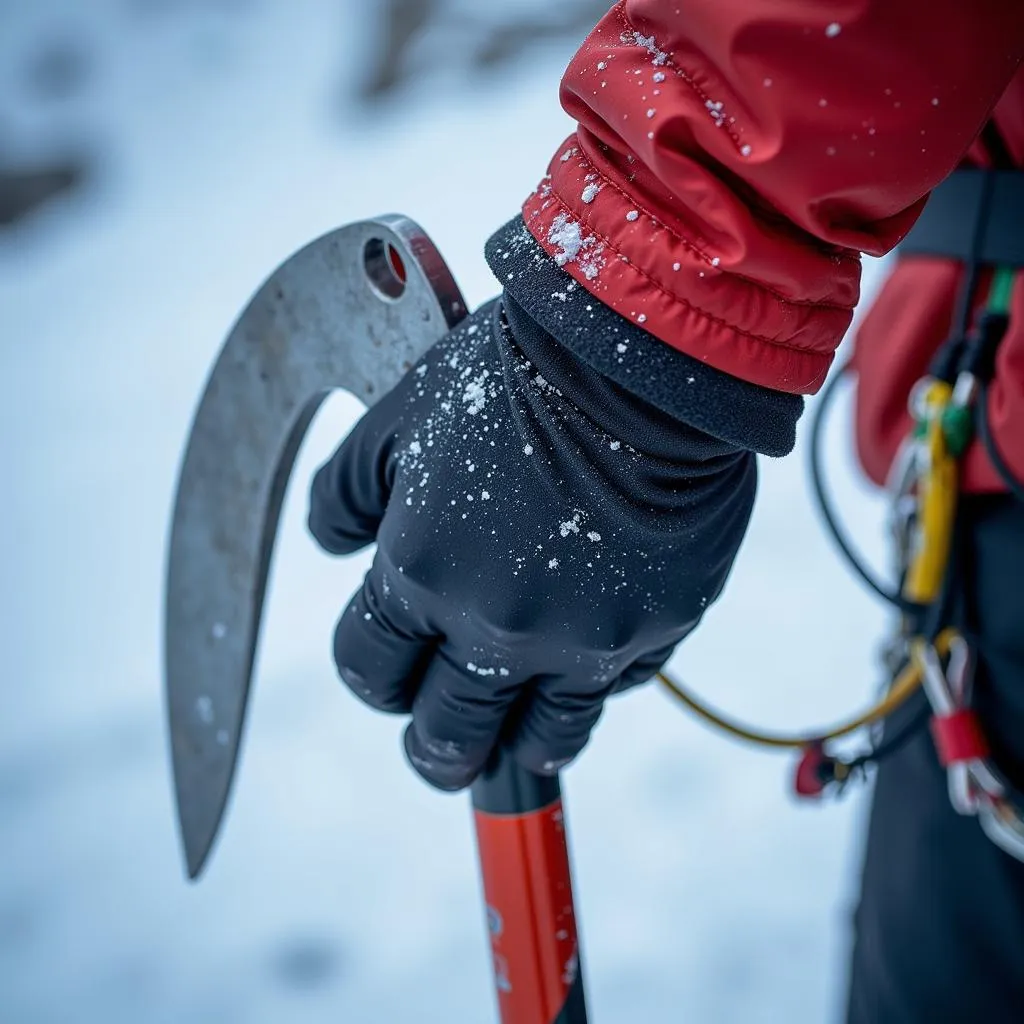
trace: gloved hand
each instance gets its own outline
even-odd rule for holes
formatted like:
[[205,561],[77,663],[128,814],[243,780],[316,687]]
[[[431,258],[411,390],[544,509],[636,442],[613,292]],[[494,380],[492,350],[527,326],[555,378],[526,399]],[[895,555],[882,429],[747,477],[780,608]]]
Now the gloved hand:
[[337,625],[334,648],[339,674],[356,695],[377,710],[412,715],[404,746],[412,766],[435,787],[452,791],[471,784],[500,738],[532,772],[555,773],[583,749],[610,693],[650,679],[719,595],[745,530],[755,493],[755,456],[668,417],[584,364],[542,330],[508,294],[486,305],[438,343],[395,389],[371,408],[313,480],[308,528],[326,551],[345,555],[377,540],[372,568]]

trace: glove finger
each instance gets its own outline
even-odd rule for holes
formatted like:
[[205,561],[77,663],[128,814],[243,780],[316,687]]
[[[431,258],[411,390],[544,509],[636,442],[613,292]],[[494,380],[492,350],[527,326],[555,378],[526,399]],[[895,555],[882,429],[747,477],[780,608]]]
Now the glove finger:
[[664,667],[665,663],[670,659],[678,642],[674,642],[667,646],[639,657],[626,668],[615,682],[612,692],[617,693],[647,682]]
[[506,718],[522,688],[488,668],[478,668],[472,663],[456,663],[442,647],[437,652],[426,669],[413,705],[413,719],[404,736],[405,751],[411,765],[427,782],[441,790],[456,791],[469,785],[480,772],[497,742]]
[[418,685],[438,638],[418,632],[399,616],[400,611],[394,601],[383,601],[380,597],[380,570],[376,561],[338,623],[334,637],[334,657],[339,675],[356,696],[375,709],[391,713],[409,713]]
[[318,469],[311,483],[307,523],[309,531],[322,548],[333,554],[349,554],[364,547],[375,539],[389,499],[391,488],[387,465],[394,439],[390,404],[387,397],[365,414],[327,462]]
[[613,688],[612,682],[598,682],[590,689],[580,690],[579,680],[563,676],[550,676],[539,679],[524,707],[510,744],[512,752],[521,765],[538,774],[547,775],[555,773],[575,758],[585,746],[601,714],[604,701]]

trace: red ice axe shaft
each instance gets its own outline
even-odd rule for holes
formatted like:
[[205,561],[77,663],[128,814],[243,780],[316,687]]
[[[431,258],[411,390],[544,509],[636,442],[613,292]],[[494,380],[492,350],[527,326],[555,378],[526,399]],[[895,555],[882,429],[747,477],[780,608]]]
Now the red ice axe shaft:
[[566,827],[558,777],[543,777],[524,770],[509,754],[501,754],[471,787],[497,999],[502,1024],[586,1024],[587,1018],[575,914]]

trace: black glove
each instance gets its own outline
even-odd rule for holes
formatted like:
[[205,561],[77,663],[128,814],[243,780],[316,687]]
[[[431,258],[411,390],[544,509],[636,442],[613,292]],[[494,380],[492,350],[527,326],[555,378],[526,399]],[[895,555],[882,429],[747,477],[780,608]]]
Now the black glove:
[[647,404],[583,363],[544,332],[508,294],[484,306],[444,339],[364,417],[313,481],[308,528],[326,551],[345,555],[377,540],[374,565],[336,628],[335,655],[340,675],[358,697],[379,710],[413,714],[404,742],[409,761],[427,782],[452,791],[471,784],[500,738],[524,767],[553,774],[583,749],[610,693],[650,679],[721,591],[748,522],[755,489],[755,458],[750,452],[703,434]]

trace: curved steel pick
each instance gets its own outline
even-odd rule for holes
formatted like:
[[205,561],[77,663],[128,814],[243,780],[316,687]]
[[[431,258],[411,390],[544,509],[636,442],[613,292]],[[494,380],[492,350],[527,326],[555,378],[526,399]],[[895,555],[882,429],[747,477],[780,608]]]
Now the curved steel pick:
[[178,483],[167,563],[164,648],[166,697],[179,821],[189,877],[196,878],[209,854],[225,810],[240,745],[266,587],[282,500],[296,453],[321,400],[334,388],[345,388],[369,405],[393,387],[414,362],[467,313],[462,296],[441,255],[423,231],[405,216],[389,215],[343,227],[314,241],[283,263],[260,288],[232,329],[209,376],[189,436]]

